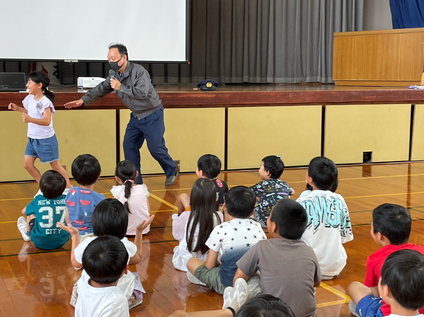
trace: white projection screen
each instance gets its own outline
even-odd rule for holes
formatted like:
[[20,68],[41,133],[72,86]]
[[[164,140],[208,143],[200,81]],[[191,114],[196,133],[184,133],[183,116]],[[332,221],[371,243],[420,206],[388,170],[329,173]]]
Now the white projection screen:
[[187,52],[187,24],[188,0],[122,0],[118,1],[106,0],[13,0],[4,2],[0,21],[0,59],[27,60],[42,60],[103,61],[107,60],[107,51],[110,43],[121,43],[127,46],[130,60],[134,61],[155,62],[184,62],[188,61]]

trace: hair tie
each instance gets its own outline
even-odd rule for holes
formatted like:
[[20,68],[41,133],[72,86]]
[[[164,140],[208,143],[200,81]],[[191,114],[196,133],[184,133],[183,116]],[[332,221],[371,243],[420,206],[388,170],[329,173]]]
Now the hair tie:
[[127,203],[128,202],[128,198],[124,198],[124,203]]
[[281,158],[281,156],[277,155],[276,156],[277,158]]
[[128,180],[125,180],[124,185],[128,182],[134,183],[134,180],[130,179],[126,179]]

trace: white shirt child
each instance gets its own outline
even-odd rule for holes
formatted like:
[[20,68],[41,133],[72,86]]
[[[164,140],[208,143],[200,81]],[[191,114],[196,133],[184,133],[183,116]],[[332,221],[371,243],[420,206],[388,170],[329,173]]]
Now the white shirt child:
[[312,247],[318,259],[322,275],[331,276],[335,276],[339,274],[346,265],[347,255],[342,243],[353,240],[353,236],[349,212],[346,203],[341,195],[329,191],[317,190],[305,190],[296,201],[300,203],[306,210],[308,217],[307,227],[301,239],[308,245]]
[[120,316],[129,317],[129,308],[127,299],[118,286],[100,287],[94,287],[89,284],[89,277],[88,279],[82,276],[78,283],[78,292],[79,294],[75,310],[75,317],[115,317]]
[[[22,102],[24,108],[28,111],[28,115],[33,118],[38,119],[42,119],[44,118],[43,114],[46,109],[49,108],[51,109],[51,114],[55,114],[55,109],[53,103],[45,95],[41,100],[37,101],[35,100],[34,95],[29,94]],[[44,126],[33,123],[28,123],[28,128],[27,137],[34,139],[46,139],[52,137],[55,133],[53,126],[53,116],[48,126]]]
[[212,250],[219,253],[221,257],[220,275],[221,281],[224,286],[228,286],[232,285],[234,275],[237,269],[236,262],[254,245],[259,241],[267,239],[265,234],[259,222],[252,219],[244,219],[234,218],[215,227],[205,244]]
[[[117,287],[119,288],[128,300],[134,292],[135,282],[135,275],[129,272],[125,274],[119,279]],[[76,248],[74,252],[75,258],[77,262],[82,263],[82,259],[83,253],[88,244],[98,237],[95,236],[85,238]],[[125,237],[121,241],[124,245],[129,255],[128,261],[136,254],[137,250],[137,246]],[[77,305],[81,298],[80,293],[80,285],[83,285],[89,279],[89,275],[83,270],[80,278],[77,283],[78,287],[78,296]]]

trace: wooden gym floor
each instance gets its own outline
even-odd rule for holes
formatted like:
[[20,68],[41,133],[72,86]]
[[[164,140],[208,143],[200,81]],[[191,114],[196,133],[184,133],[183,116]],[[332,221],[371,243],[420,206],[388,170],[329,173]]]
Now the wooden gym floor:
[[[62,249],[51,251],[39,251],[30,243],[22,240],[16,225],[21,209],[30,202],[37,189],[36,182],[0,184],[0,316],[74,316],[74,309],[68,304],[73,283],[79,278],[80,273],[74,270],[69,259],[70,241]],[[354,240],[345,245],[348,255],[348,264],[338,278],[323,282],[317,291],[318,316],[350,316],[347,303],[349,298],[345,291],[351,281],[364,279],[366,257],[378,248],[369,235],[372,208],[384,203],[396,203],[407,207],[412,215],[413,223],[410,241],[419,244],[423,244],[424,222],[424,162],[354,166],[339,167],[339,186],[338,193],[344,197],[348,206],[353,226]],[[156,216],[153,222],[151,232],[144,237],[144,253],[142,262],[136,266],[130,266],[130,270],[139,272],[146,292],[143,304],[131,311],[131,316],[167,316],[178,309],[192,311],[220,309],[223,297],[204,287],[190,284],[184,273],[174,269],[171,262],[173,247],[178,244],[173,238],[171,232],[171,216],[176,210],[175,204],[178,195],[184,192],[189,193],[196,176],[192,173],[180,175],[173,187],[165,188],[163,184],[165,180],[165,176],[152,176],[143,178],[151,191],[150,200],[151,210]],[[220,178],[225,180],[230,187],[237,185],[252,185],[260,181],[258,173],[254,171],[221,172]],[[296,193],[293,198],[296,199],[305,186],[305,169],[285,169],[282,179],[286,181],[295,189]],[[114,178],[102,178],[96,185],[95,190],[111,198],[109,191],[114,182]]]

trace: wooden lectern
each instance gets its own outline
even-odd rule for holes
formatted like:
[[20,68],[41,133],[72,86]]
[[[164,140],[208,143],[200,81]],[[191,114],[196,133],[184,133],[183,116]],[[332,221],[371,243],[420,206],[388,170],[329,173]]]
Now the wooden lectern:
[[422,80],[424,65],[424,28],[414,28],[410,29],[404,29],[350,32],[334,33],[333,71],[333,79],[336,85],[377,86],[397,86],[420,85]]

